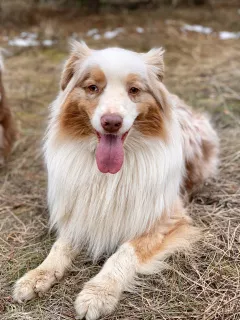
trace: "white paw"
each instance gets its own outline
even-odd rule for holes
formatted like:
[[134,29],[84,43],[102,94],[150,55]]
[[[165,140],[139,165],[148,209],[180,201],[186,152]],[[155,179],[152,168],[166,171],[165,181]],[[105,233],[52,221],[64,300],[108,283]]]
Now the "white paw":
[[46,269],[39,267],[28,272],[21,278],[17,281],[14,287],[13,295],[13,299],[19,303],[30,300],[37,295],[41,296],[44,293],[49,290],[52,285],[62,278],[63,274],[53,269]]
[[109,314],[113,311],[116,306],[119,299],[120,293],[116,289],[117,285],[115,287],[107,282],[99,284],[100,283],[94,283],[94,281],[89,281],[91,282],[86,283],[83,289],[78,296],[75,302],[75,308],[78,315],[78,319],[83,319],[84,317],[88,320],[96,320],[101,316]]

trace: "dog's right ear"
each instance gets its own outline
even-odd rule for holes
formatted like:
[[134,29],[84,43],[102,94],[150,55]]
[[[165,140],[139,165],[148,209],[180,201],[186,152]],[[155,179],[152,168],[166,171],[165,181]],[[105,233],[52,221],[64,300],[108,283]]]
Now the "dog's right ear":
[[73,76],[75,71],[76,65],[82,61],[86,58],[91,54],[91,49],[83,42],[79,42],[75,40],[70,41],[71,51],[69,59],[66,62],[62,73],[60,85],[62,90],[66,90],[65,89]]

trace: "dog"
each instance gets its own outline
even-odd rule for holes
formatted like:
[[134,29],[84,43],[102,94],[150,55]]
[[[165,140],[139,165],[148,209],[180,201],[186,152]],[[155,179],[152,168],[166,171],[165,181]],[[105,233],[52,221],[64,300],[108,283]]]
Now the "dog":
[[4,164],[12,149],[13,144],[16,138],[16,131],[15,126],[10,108],[7,102],[6,96],[3,84],[2,76],[4,67],[3,66],[3,59],[1,55],[0,56],[0,166],[4,165]]
[[62,72],[60,93],[50,107],[51,115],[44,145],[44,151],[48,175],[48,200],[50,215],[50,223],[57,231],[58,238],[44,262],[34,270],[28,272],[15,284],[13,297],[17,302],[22,302],[44,293],[57,281],[61,279],[75,257],[82,248],[86,248],[95,261],[105,254],[108,258],[101,270],[95,277],[86,283],[75,301],[75,308],[80,319],[94,320],[113,311],[117,304],[123,291],[131,290],[138,274],[147,274],[159,271],[163,266],[163,261],[174,252],[187,249],[198,238],[199,232],[198,228],[194,227],[182,203],[182,189],[190,192],[216,173],[218,162],[218,138],[207,117],[194,112],[176,96],[169,93],[162,81],[164,74],[163,49],[153,49],[146,53],[138,53],[118,48],[109,48],[101,50],[91,50],[85,43],[73,42],[71,54]]

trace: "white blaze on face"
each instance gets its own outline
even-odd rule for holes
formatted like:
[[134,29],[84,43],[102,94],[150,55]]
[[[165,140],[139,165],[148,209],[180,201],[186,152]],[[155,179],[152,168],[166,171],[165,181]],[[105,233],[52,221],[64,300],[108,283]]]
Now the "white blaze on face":
[[[96,152],[96,159],[99,170],[104,173],[110,173],[115,174],[121,169],[123,162],[124,155],[123,146],[124,140],[128,131],[129,131],[138,115],[137,106],[135,102],[133,102],[129,96],[127,82],[127,77],[132,74],[138,75],[142,78],[146,78],[146,66],[143,60],[139,54],[129,51],[117,48],[111,48],[98,51],[93,51],[92,55],[85,61],[85,67],[99,67],[103,72],[106,78],[106,86],[100,96],[99,102],[91,119],[92,126],[97,132],[99,137],[99,141]],[[115,114],[121,116],[123,120],[121,127],[115,135],[110,134],[106,134],[101,124],[101,119],[103,115]]]
[[141,56],[137,53],[117,48],[103,49],[105,50],[96,51],[87,59],[86,63],[88,66],[97,65],[103,72],[106,78],[107,83],[106,87],[100,97],[99,103],[92,117],[91,122],[96,131],[103,134],[104,132],[100,122],[101,118],[104,114],[119,114],[123,119],[123,123],[118,135],[122,135],[128,131],[131,127],[138,114],[136,104],[129,98],[126,80],[128,75],[132,74],[136,74],[144,78],[146,77],[146,66]]

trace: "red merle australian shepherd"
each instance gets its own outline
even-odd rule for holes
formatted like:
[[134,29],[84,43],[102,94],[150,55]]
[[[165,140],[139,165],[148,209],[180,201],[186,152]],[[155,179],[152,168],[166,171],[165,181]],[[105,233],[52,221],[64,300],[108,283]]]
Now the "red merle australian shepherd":
[[19,302],[29,300],[46,291],[57,281],[62,278],[81,248],[85,247],[94,260],[105,254],[110,255],[102,269],[97,275],[85,284],[75,301],[75,307],[80,319],[94,320],[113,311],[117,304],[123,291],[131,288],[138,274],[155,272],[161,269],[164,259],[178,250],[185,250],[197,238],[198,230],[192,226],[191,221],[182,203],[180,190],[185,189],[190,192],[215,173],[218,161],[218,138],[207,117],[201,114],[193,112],[182,100],[168,91],[162,81],[164,74],[163,49],[153,49],[146,53],[138,53],[118,48],[109,48],[102,50],[92,50],[82,43],[73,42],[71,54],[65,65],[62,75],[60,93],[50,107],[51,115],[45,141],[45,157],[48,173],[48,202],[50,214],[50,223],[57,231],[58,238],[46,259],[35,269],[30,271],[17,281],[14,290],[14,299]]

